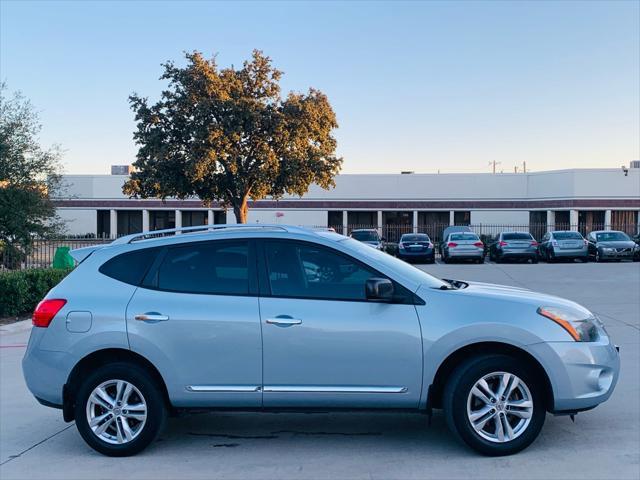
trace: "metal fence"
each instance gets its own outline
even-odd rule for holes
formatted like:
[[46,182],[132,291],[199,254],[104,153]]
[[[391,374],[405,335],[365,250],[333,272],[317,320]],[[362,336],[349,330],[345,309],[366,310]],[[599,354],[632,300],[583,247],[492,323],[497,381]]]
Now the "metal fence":
[[[66,237],[54,239],[36,239],[26,252],[22,250],[8,249],[0,243],[0,269],[18,269],[48,267],[52,265],[56,250],[61,247],[68,247],[72,249],[109,243],[113,240],[108,238]],[[406,233],[426,233],[437,248],[442,240],[442,233],[450,224],[420,224],[415,227],[409,224],[381,226],[364,224],[360,225],[348,225],[345,231],[344,225],[314,226],[306,226],[311,228],[322,229],[330,228],[341,234],[349,235],[354,229],[370,229],[378,231],[386,245],[389,252],[393,253],[402,235]],[[466,225],[474,232],[478,234],[487,247],[502,232],[530,232],[538,242],[549,229],[549,225],[528,223],[519,225],[509,224],[476,224]],[[605,225],[589,225],[588,229],[584,224],[576,225],[568,225],[555,224],[553,230],[576,230],[586,236],[590,231],[605,230]],[[620,230],[632,236],[640,234],[638,224],[624,224],[622,225],[611,225],[611,230]]]

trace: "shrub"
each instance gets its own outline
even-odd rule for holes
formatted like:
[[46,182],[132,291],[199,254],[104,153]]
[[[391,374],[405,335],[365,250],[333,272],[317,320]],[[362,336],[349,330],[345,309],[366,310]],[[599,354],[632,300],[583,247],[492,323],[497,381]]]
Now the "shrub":
[[32,313],[38,302],[44,297],[47,292],[61,281],[71,270],[65,269],[41,268],[43,269],[29,269],[25,270],[0,272],[0,317],[4,317],[24,315]]

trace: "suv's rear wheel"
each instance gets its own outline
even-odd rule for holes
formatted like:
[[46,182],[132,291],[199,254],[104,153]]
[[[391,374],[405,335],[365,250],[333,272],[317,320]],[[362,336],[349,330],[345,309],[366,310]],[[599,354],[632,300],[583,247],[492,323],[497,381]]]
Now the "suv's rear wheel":
[[84,440],[93,448],[99,452],[111,456],[126,456],[136,454],[153,442],[162,429],[166,416],[166,408],[162,393],[156,384],[143,369],[135,365],[124,363],[114,363],[100,368],[86,378],[78,389],[76,397],[75,416],[76,425]]
[[486,355],[470,359],[455,370],[446,386],[444,394],[444,405],[446,418],[450,429],[469,446],[482,454],[494,456],[513,454],[525,448],[533,442],[538,435],[545,419],[545,411],[541,388],[534,375],[525,365],[511,357],[503,355]]

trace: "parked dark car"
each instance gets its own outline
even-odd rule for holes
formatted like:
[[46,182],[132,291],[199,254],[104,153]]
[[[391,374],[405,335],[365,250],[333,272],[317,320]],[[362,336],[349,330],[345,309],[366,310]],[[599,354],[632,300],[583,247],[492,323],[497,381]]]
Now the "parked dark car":
[[635,251],[634,257],[634,261],[640,261],[640,233],[632,237],[632,239],[638,246],[638,247]]
[[589,257],[598,262],[606,260],[614,260],[619,261],[624,259],[638,261],[640,248],[625,232],[612,230],[606,231],[602,230],[589,233],[587,237]]
[[508,259],[530,261],[533,263],[538,263],[538,243],[529,232],[501,232],[493,243],[489,246],[489,252],[490,260],[494,261],[498,263]]
[[540,243],[538,249],[540,258],[550,263],[563,259],[572,260],[578,259],[584,262],[588,261],[588,250],[587,245],[588,243],[580,233],[576,231],[552,231],[545,234]]
[[421,233],[415,234],[403,234],[400,239],[398,246],[397,257],[406,261],[422,261],[428,263],[435,263],[435,252],[434,245],[427,234]]

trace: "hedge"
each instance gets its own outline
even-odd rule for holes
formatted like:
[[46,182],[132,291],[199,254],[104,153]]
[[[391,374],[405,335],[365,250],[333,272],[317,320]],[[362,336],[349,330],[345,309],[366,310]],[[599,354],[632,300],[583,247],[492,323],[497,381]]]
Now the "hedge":
[[39,301],[45,296],[47,292],[61,281],[72,269],[36,268],[38,269],[30,269],[0,272],[0,317],[7,317],[31,314]]

